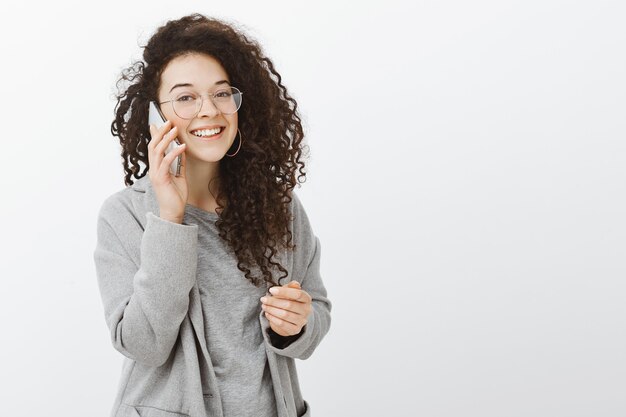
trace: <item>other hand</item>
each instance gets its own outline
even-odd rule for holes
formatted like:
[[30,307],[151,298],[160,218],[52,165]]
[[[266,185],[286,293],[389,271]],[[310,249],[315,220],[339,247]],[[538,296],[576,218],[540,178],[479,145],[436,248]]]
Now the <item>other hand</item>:
[[312,310],[312,298],[307,292],[301,289],[300,284],[296,281],[292,281],[287,284],[280,287],[276,286],[269,289],[272,295],[267,295],[261,298],[262,308],[270,324],[271,329],[278,334],[282,336],[298,335],[307,322]]

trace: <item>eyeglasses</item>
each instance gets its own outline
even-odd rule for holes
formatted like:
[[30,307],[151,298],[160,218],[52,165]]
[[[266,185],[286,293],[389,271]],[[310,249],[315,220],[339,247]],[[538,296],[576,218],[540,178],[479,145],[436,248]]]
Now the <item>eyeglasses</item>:
[[[233,86],[228,88],[219,90],[214,93],[209,93],[208,96],[217,109],[222,113],[227,115],[236,113],[240,107],[242,102],[242,92]],[[199,113],[205,98],[194,93],[184,93],[182,96],[175,99],[161,102],[159,104],[170,102],[176,115],[184,119],[192,119]]]

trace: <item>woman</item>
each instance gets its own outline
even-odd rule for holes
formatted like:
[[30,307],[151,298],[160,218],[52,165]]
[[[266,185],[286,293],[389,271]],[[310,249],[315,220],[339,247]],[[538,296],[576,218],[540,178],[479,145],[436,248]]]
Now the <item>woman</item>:
[[[165,23],[150,39],[139,62],[124,71],[120,80],[128,83],[118,97],[112,132],[121,142],[126,188],[108,197],[99,211],[97,244],[94,255],[99,286],[113,346],[125,356],[119,390],[110,416],[174,417],[229,416],[279,417],[310,416],[310,406],[301,395],[294,358],[308,359],[329,329],[331,305],[320,275],[320,243],[293,188],[305,177],[302,140],[304,135],[295,100],[290,97],[270,59],[265,57],[259,45],[231,25],[196,13]],[[148,124],[149,101],[157,102],[168,123],[160,128]],[[175,177],[168,168],[180,154],[182,163],[180,175]],[[175,137],[183,145],[165,155],[167,146]]]

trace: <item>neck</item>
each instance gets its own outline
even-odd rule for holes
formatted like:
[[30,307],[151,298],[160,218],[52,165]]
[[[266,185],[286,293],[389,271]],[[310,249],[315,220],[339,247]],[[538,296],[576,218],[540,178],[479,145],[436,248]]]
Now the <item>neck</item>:
[[[218,180],[214,180],[218,177],[219,171],[219,161],[214,162],[198,161],[187,156],[186,161],[187,165],[186,169],[186,173],[189,193],[188,198],[188,203],[198,207],[212,207],[216,206],[216,199],[218,188]],[[209,183],[212,189],[209,192]]]

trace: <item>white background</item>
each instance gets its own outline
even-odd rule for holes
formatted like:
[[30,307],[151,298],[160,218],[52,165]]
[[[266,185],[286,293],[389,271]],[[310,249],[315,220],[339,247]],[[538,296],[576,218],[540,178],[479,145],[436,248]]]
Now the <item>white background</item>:
[[626,269],[623,261],[626,247],[626,4],[622,1],[440,1],[398,2],[124,1],[90,2],[64,1],[1,6],[2,94],[2,252],[0,293],[2,416],[108,416],[117,388],[122,357],[111,345],[96,280],[93,258],[97,211],[106,197],[124,187],[119,143],[111,134],[114,86],[121,70],[142,55],[141,46],[164,21],[196,11],[238,23],[262,44],[300,107],[311,152],[307,183],[297,189],[322,245],[322,275],[333,305],[331,330],[311,358],[297,362],[303,394],[315,417],[334,416],[626,416]]

